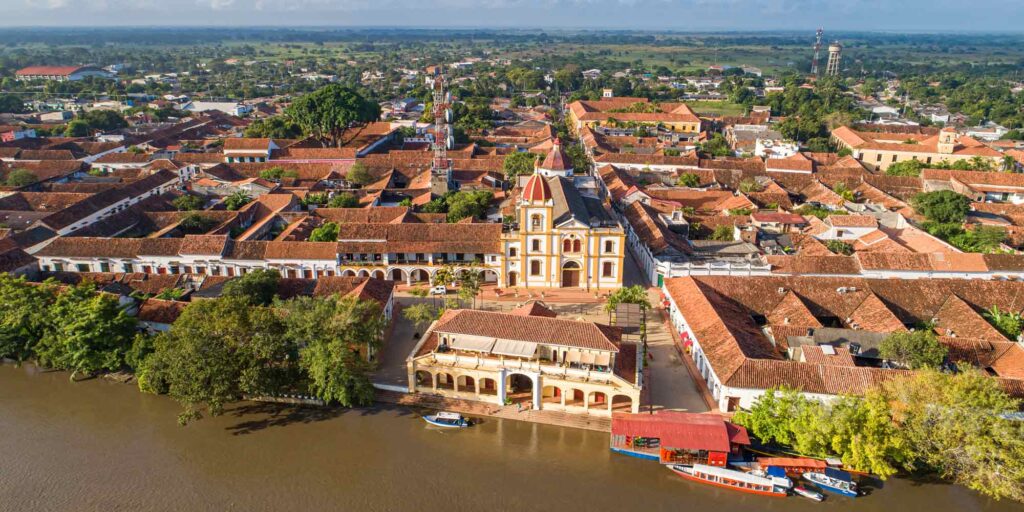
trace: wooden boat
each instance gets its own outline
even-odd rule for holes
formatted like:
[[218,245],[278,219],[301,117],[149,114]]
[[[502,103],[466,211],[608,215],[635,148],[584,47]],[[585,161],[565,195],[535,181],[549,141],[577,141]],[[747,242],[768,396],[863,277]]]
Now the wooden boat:
[[778,497],[787,497],[787,490],[783,487],[779,486],[771,479],[753,475],[734,470],[719,467],[696,464],[691,466],[685,465],[673,465],[668,468],[682,478],[707,484],[753,494]]
[[423,419],[428,423],[435,426],[447,428],[464,428],[470,426],[470,422],[457,413],[451,412],[440,412],[435,414],[422,416]]
[[852,479],[849,473],[844,471],[832,468],[827,468],[822,472],[810,472],[804,473],[803,478],[808,481],[813,483],[823,490],[850,497],[857,497],[859,493],[856,483]]
[[823,494],[817,492],[801,486],[797,486],[792,489],[793,493],[797,495],[817,502],[821,502],[825,498]]

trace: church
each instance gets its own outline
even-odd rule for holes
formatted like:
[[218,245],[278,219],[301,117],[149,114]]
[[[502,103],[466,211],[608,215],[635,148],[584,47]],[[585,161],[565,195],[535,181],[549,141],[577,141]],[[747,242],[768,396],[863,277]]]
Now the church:
[[617,289],[622,286],[625,249],[625,232],[594,188],[583,186],[594,179],[590,176],[575,176],[571,163],[556,138],[544,161],[536,163],[534,173],[522,182],[514,204],[516,223],[502,234],[505,284],[507,288],[577,288],[589,291]]

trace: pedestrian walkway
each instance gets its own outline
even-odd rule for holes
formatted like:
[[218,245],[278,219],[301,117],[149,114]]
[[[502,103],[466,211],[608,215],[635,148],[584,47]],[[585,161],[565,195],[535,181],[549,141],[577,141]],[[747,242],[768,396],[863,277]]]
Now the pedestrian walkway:
[[607,417],[597,417],[581,414],[575,414],[558,411],[535,410],[526,408],[521,409],[515,405],[502,406],[480,402],[452,398],[448,398],[420,393],[407,394],[381,390],[376,390],[376,401],[414,407],[421,407],[434,410],[443,410],[478,416],[483,416],[522,421],[605,432],[611,432],[611,419]]

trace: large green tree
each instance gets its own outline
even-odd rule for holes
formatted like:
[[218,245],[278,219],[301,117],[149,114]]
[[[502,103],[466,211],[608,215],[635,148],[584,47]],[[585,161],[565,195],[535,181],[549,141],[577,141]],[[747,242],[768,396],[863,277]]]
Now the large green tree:
[[935,368],[942,364],[946,357],[948,350],[944,345],[939,342],[935,333],[930,330],[892,332],[882,341],[879,347],[879,353],[883,358],[897,363],[910,369]]
[[918,193],[913,197],[911,202],[916,212],[924,216],[930,221],[938,223],[959,223],[963,221],[970,209],[970,198],[949,190]]
[[93,284],[86,283],[64,289],[45,312],[49,326],[35,348],[40,363],[49,367],[72,371],[71,378],[83,373],[89,375],[102,370],[118,370],[124,363],[124,355],[131,346],[135,331],[136,319],[128,315],[115,297],[104,293],[97,293]]
[[277,293],[281,276],[277,269],[256,269],[228,281],[223,286],[222,296],[237,298],[256,305],[267,305],[271,303]]
[[302,127],[290,119],[285,116],[274,116],[261,120],[257,120],[248,125],[244,132],[244,137],[263,138],[288,139],[294,139],[303,137],[304,133]]
[[0,273],[0,302],[4,305],[0,310],[0,358],[10,358],[20,361],[30,358],[34,354],[35,344],[45,335],[48,325],[47,318],[44,312],[48,310],[54,299],[54,292],[52,284],[35,285],[27,283],[24,278],[15,277],[6,273]]
[[322,298],[300,297],[277,305],[284,310],[285,336],[299,348],[299,364],[308,377],[310,390],[314,395],[328,402],[336,402],[346,407],[369,404],[373,399],[373,387],[367,375],[372,365],[361,355],[377,350],[380,346],[385,325],[380,306],[376,302],[350,297],[340,298],[336,297]]
[[378,120],[381,112],[378,104],[368,100],[351,88],[338,84],[331,84],[297,99],[288,107],[286,113],[304,132],[320,139],[329,141],[340,148],[345,142],[342,136],[346,130],[354,125]]
[[528,175],[533,173],[537,159],[537,155],[529,152],[515,152],[506,156],[503,162],[503,169],[506,179],[511,179],[520,175]]
[[205,412],[212,415],[221,414],[224,406],[244,395],[258,395],[276,393],[289,379],[282,378],[282,373],[288,371],[288,355],[295,352],[284,335],[284,326],[278,315],[270,308],[253,306],[251,302],[241,297],[224,297],[213,300],[200,300],[190,304],[167,332],[159,334],[153,341],[153,351],[143,362],[138,374],[140,389],[151,392],[164,392],[182,404],[184,411],[178,416],[181,425],[202,417]]

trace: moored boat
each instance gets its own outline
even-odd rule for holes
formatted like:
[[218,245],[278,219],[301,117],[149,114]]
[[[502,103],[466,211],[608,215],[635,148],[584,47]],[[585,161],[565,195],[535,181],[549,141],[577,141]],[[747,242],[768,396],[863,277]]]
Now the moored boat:
[[779,485],[772,479],[719,467],[696,464],[691,466],[685,465],[673,465],[668,468],[681,477],[690,480],[747,493],[778,497],[787,497],[787,489]]
[[448,428],[464,428],[470,426],[470,422],[461,416],[463,415],[453,412],[439,412],[435,414],[422,416],[425,421],[430,424],[436,426]]
[[793,493],[799,496],[819,502],[823,501],[825,497],[823,494],[817,492],[801,486],[797,486],[792,489]]
[[852,479],[848,472],[832,468],[825,468],[823,472],[808,472],[803,474],[804,479],[815,484],[823,490],[850,497],[857,497],[859,493],[857,485]]

